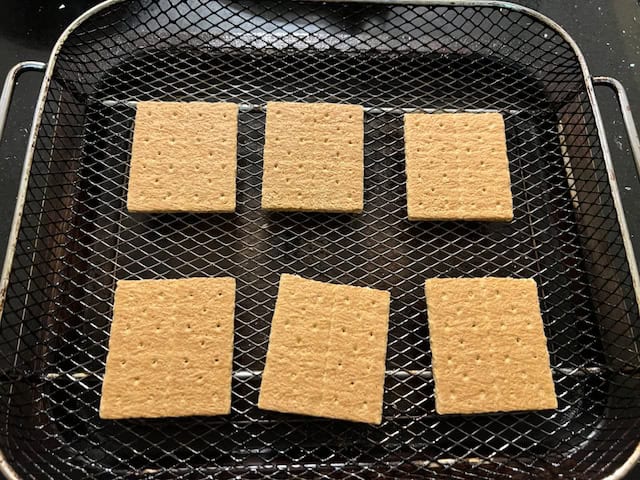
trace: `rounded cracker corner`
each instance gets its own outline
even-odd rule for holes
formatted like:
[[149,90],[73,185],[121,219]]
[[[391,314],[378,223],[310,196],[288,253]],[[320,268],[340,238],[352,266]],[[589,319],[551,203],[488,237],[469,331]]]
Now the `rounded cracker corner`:
[[115,413],[101,401],[99,408],[99,418],[105,420],[111,420],[119,417],[114,415]]
[[379,291],[384,293],[386,300],[386,301],[390,303],[391,299],[391,292],[388,290],[379,290]]
[[537,283],[534,278],[523,278],[519,279],[516,280],[519,280],[525,284],[531,285],[537,289]]

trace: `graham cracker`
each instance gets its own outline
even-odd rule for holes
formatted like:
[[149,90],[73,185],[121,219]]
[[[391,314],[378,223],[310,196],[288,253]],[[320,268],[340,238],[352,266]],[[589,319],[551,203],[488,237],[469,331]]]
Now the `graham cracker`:
[[405,144],[408,216],[409,220],[456,220],[509,221],[513,220],[513,211],[504,122],[501,113],[422,114],[405,114]]
[[262,190],[262,208],[269,210],[336,212],[360,213],[363,208],[364,170],[363,143],[364,139],[364,112],[361,106],[353,105],[316,103],[312,104],[269,102],[267,106]]
[[441,414],[462,414],[550,409],[557,409],[557,404],[535,281],[530,279],[490,278],[428,279],[425,286],[437,412]]
[[258,405],[261,409],[378,424],[382,422],[382,414],[386,352],[390,298],[389,292],[360,287],[329,284],[284,274],[281,278],[271,330],[267,358],[262,380]]
[[127,207],[130,212],[233,212],[235,208],[236,185],[237,124],[238,106],[230,103],[182,102],[140,102],[137,106],[135,121],[127,201]]
[[115,295],[113,317],[100,408],[100,417],[106,419],[228,414],[230,410],[235,296],[235,280],[231,278],[195,278],[175,280],[118,280]]

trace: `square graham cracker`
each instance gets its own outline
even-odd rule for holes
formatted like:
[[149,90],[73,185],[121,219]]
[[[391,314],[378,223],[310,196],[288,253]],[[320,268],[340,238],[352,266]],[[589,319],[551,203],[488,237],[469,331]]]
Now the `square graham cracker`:
[[557,408],[557,404],[535,281],[531,279],[489,278],[429,279],[425,283],[437,413],[442,414],[464,414],[551,409]]
[[134,129],[127,203],[129,212],[152,212],[159,213],[182,212],[231,212],[235,211],[236,185],[237,127],[238,106],[230,103],[182,102],[140,102],[137,106]]
[[360,287],[329,284],[285,274],[281,277],[258,405],[261,409],[377,424],[381,423],[382,413],[390,296],[389,292]]
[[170,417],[197,415],[217,415],[230,413],[235,296],[235,280],[231,278],[195,278],[175,280],[120,280],[117,284],[107,360],[100,406],[100,417],[106,419]]
[[339,104],[269,102],[267,106],[262,189],[262,208],[268,210],[332,212],[358,213],[363,210],[364,170],[364,112],[362,106]]
[[513,211],[504,122],[500,113],[481,113],[425,114],[418,113],[404,115],[408,220],[451,220],[512,221]]

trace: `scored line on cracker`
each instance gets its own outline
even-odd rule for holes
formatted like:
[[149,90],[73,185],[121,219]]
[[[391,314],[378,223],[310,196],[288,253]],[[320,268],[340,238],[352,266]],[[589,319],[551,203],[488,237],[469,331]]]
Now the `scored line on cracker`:
[[358,213],[363,210],[364,174],[363,140],[364,136],[364,113],[362,106],[344,104],[269,102],[267,106],[263,162],[262,207],[269,210],[333,212]]
[[439,113],[435,114],[413,113],[404,115],[407,199],[408,215],[409,220],[454,220],[509,221],[513,219],[513,211],[504,122],[501,113]]
[[359,287],[329,284],[284,274],[281,278],[272,324],[266,361],[261,386],[258,406],[262,409],[379,424],[382,418],[382,409],[390,296],[388,292]]
[[236,183],[237,129],[238,106],[230,103],[184,102],[138,102],[136,111],[127,199],[127,209],[132,212],[231,212],[235,211]]
[[535,281],[530,279],[494,278],[475,278],[428,279],[425,286],[437,412],[441,414],[462,414],[549,409],[557,409],[557,404]]
[[230,412],[235,296],[235,280],[231,278],[194,278],[175,280],[119,280],[116,288],[113,316],[99,413],[101,418],[109,419],[226,414]]

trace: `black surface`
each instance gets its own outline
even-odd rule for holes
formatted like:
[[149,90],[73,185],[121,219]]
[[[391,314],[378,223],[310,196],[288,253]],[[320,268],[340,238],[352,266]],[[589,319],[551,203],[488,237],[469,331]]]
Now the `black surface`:
[[[634,113],[640,119],[640,82],[635,74],[640,65],[640,8],[636,2],[629,0],[610,2],[603,0],[574,2],[543,0],[531,0],[518,2],[542,12],[558,22],[571,34],[583,51],[593,75],[611,75],[622,81],[628,90]],[[0,20],[0,72],[5,72],[15,63],[22,60],[46,60],[59,33],[83,10],[98,2],[80,1],[11,1],[3,2],[5,14]],[[22,160],[40,78],[40,74],[28,74],[22,78],[16,92],[7,130],[0,149],[0,244],[3,251],[10,226],[22,165]],[[638,198],[640,187],[629,152],[620,117],[609,92],[605,89],[598,92],[613,158],[636,251],[640,246],[640,202]],[[640,479],[640,472],[636,471],[629,478]]]

